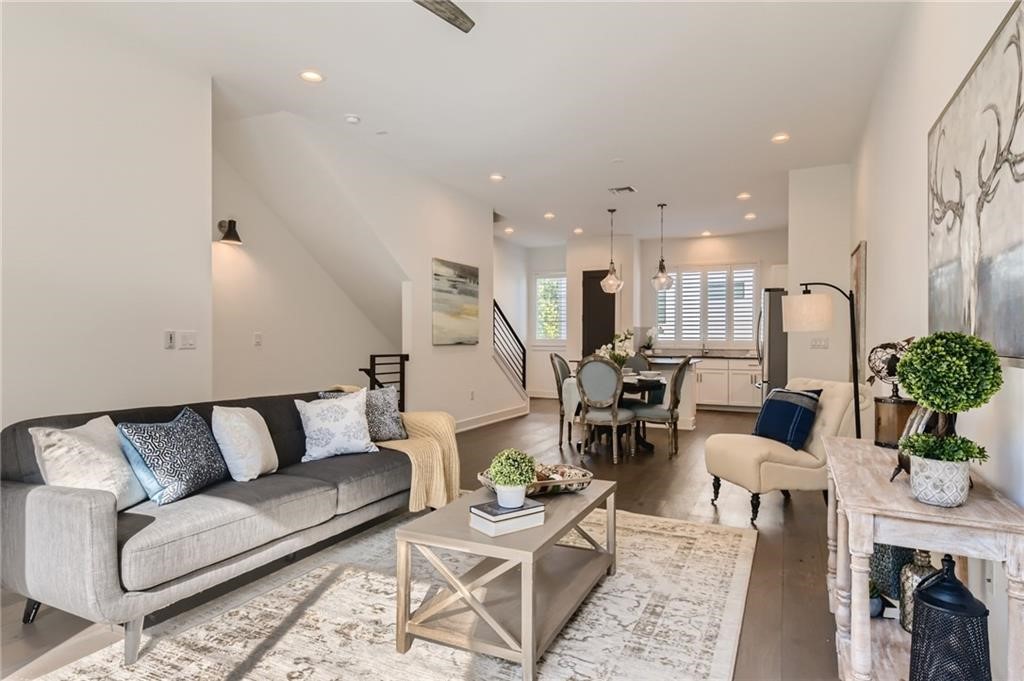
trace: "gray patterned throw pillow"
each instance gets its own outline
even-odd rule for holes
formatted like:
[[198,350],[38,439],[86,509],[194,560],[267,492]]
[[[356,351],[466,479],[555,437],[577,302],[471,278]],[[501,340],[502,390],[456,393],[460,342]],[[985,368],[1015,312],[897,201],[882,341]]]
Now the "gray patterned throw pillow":
[[[370,437],[373,442],[392,440],[403,440],[408,438],[399,409],[397,390],[392,386],[384,388],[367,391],[366,415]],[[322,399],[336,398],[347,394],[342,392],[321,392],[318,396]]]
[[208,424],[194,411],[186,406],[173,421],[166,423],[121,423],[118,428],[125,455],[151,500],[161,505],[177,501],[227,477],[227,467]]

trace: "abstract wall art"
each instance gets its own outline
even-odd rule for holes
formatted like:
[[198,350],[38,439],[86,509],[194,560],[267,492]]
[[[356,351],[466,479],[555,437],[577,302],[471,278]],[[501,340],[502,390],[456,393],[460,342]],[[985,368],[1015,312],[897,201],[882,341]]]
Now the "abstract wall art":
[[1024,10],[1017,0],[928,134],[929,331],[952,330],[976,335],[992,343],[1010,365],[1024,366],[1024,183],[1024,61],[1021,54],[1024,37]]
[[432,345],[475,345],[479,343],[479,271],[477,267],[434,258],[432,262]]

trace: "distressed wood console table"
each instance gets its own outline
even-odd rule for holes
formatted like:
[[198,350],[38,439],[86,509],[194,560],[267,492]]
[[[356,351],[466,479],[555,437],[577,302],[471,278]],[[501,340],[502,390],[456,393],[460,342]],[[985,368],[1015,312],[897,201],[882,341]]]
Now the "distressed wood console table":
[[824,442],[828,457],[828,585],[830,609],[835,613],[837,626],[836,642],[840,677],[845,681],[908,679],[911,638],[895,620],[869,618],[869,562],[875,542],[990,560],[1005,563],[1008,580],[1008,681],[1024,681],[1024,511],[977,476],[967,502],[961,507],[948,509],[919,503],[911,494],[908,475],[889,482],[896,451],[873,446],[869,441],[826,436]]

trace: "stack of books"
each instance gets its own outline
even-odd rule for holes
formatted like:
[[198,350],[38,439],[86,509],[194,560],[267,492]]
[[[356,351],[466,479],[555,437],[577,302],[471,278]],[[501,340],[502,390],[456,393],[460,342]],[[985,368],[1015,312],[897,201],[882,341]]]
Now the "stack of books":
[[523,506],[519,508],[506,508],[499,506],[496,501],[473,505],[470,509],[470,527],[491,537],[495,537],[539,526],[544,523],[544,505],[536,500],[527,498]]

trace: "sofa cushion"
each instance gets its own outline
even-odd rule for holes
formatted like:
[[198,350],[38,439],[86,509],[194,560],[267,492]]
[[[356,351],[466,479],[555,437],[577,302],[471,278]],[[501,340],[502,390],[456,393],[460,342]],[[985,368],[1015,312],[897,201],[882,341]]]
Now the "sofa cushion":
[[150,501],[120,513],[118,519],[118,539],[121,556],[121,580],[126,590],[141,590],[150,588],[257,547],[273,540],[328,520],[334,516],[337,503],[337,487],[311,479],[294,476],[271,475],[249,482],[223,482],[171,504],[162,506]]
[[280,470],[279,473],[318,480],[335,486],[337,490],[337,514],[343,514],[410,488],[411,476],[411,465],[406,454],[383,448],[377,453],[355,454],[296,464]]

